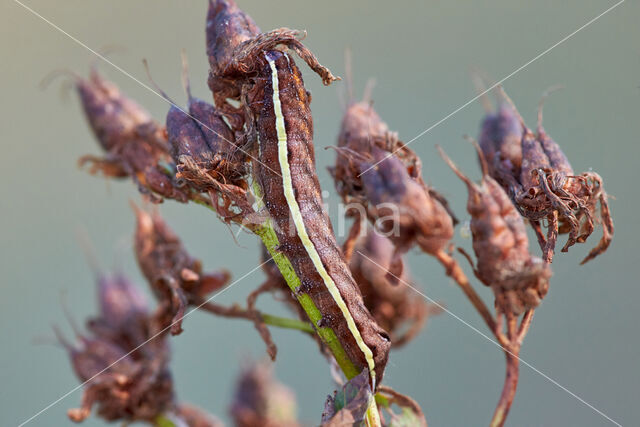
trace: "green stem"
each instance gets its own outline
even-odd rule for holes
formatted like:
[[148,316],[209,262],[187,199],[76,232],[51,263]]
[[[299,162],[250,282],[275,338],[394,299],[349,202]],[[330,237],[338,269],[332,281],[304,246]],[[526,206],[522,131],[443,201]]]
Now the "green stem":
[[155,418],[155,419],[152,424],[155,427],[176,427],[176,425],[168,416],[164,415],[160,415]]
[[309,323],[298,320],[261,313],[261,317],[264,323],[273,326],[288,329],[300,330],[300,331],[313,334],[315,331],[313,327]]

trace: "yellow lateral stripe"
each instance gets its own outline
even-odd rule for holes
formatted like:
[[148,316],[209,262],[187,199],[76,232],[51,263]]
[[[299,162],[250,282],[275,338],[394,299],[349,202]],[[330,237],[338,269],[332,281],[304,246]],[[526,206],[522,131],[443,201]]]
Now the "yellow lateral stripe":
[[290,167],[288,161],[288,153],[286,129],[279,93],[279,85],[278,74],[275,62],[265,54],[266,58],[270,65],[272,72],[273,104],[276,118],[276,126],[278,141],[278,154],[283,180],[283,190],[299,237],[317,271],[322,278],[329,292],[340,309],[347,323],[348,327],[358,346],[363,353],[368,365],[372,382],[375,388],[375,366],[371,349],[365,343],[335,283],[326,270],[314,245],[309,238],[302,216],[300,208],[294,194]]

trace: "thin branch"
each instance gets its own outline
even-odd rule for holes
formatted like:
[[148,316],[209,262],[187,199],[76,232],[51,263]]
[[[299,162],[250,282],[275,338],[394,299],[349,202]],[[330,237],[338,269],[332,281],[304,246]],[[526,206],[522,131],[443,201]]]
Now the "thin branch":
[[501,396],[490,424],[490,427],[502,427],[505,422],[516,392],[519,374],[519,360],[518,356],[519,352],[519,347],[513,349],[510,351],[505,351],[506,363],[506,375]]
[[496,333],[496,321],[484,302],[474,290],[465,274],[457,261],[451,256],[441,249],[435,255],[436,259],[445,267],[446,275],[453,279],[459,286],[484,320],[487,325],[492,332]]
[[[287,318],[264,313],[258,311],[257,312],[265,324],[286,329],[298,330],[310,334],[316,333],[310,323],[295,319]],[[201,306],[201,310],[223,317],[244,319],[252,321],[254,320],[253,314],[237,305],[226,307],[209,302]]]

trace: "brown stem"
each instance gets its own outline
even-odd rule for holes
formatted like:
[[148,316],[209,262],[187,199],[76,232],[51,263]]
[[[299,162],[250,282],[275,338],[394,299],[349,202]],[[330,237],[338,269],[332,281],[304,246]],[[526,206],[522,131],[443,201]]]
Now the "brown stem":
[[351,260],[357,241],[360,236],[363,223],[362,216],[358,213],[354,216],[354,221],[350,229],[349,234],[343,245],[343,253],[346,263],[349,264]]
[[496,323],[491,313],[484,302],[474,290],[459,264],[454,258],[442,250],[440,250],[435,255],[436,259],[445,267],[446,274],[456,282],[484,320],[487,325],[492,332],[496,333]]
[[517,341],[518,345],[521,345],[526,335],[527,334],[533,318],[535,310],[531,309],[525,312],[518,331],[517,336]]
[[516,392],[519,374],[519,361],[518,357],[519,351],[519,345],[515,345],[510,350],[505,349],[506,364],[506,375],[501,396],[490,424],[490,427],[502,427],[504,424],[508,414]]

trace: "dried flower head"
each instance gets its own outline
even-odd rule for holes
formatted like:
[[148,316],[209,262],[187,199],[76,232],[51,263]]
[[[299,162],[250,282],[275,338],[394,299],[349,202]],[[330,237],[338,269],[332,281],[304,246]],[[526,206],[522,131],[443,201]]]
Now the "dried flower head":
[[174,199],[181,202],[187,202],[187,197],[173,182],[170,169],[171,158],[168,151],[168,145],[164,128],[151,117],[149,113],[131,99],[122,94],[118,87],[101,76],[94,64],[90,71],[89,78],[85,79],[72,73],[74,85],[77,91],[86,117],[90,127],[105,153],[103,157],[87,155],[79,159],[79,165],[90,164],[90,173],[94,174],[100,172],[107,177],[121,178],[130,177],[137,185],[140,191],[152,201],[158,204],[164,198]]
[[234,131],[245,131],[250,135],[253,129],[245,129],[245,125],[250,127],[252,122],[246,110],[249,104],[246,99],[247,92],[254,85],[258,72],[259,57],[268,50],[281,50],[285,47],[293,50],[317,73],[322,77],[324,84],[328,84],[337,79],[328,69],[320,64],[315,57],[300,41],[306,34],[300,31],[281,28],[263,34],[253,20],[237,6],[233,0],[210,0],[206,26],[206,39],[210,68],[208,83],[213,94],[216,107],[224,114]]
[[273,375],[273,368],[271,364],[264,362],[259,363],[252,363],[245,367],[238,378],[234,395],[230,408],[230,412],[236,426],[243,427],[263,426],[268,427],[292,427],[299,426],[296,416],[296,401],[295,394],[287,387],[276,380]]
[[335,167],[330,169],[335,181],[337,189],[346,204],[354,203],[364,206],[368,218],[373,225],[393,242],[396,248],[390,270],[391,277],[402,275],[401,255],[417,244],[424,252],[432,254],[442,249],[453,236],[453,228],[456,221],[449,210],[445,199],[424,183],[421,174],[421,163],[416,154],[397,138],[375,112],[366,97],[363,102],[353,103],[348,107],[343,120],[337,148],[338,154]]
[[[521,214],[531,222],[537,234],[546,261],[551,263],[558,233],[568,233],[569,237],[561,251],[566,252],[574,243],[584,243],[594,230],[594,223],[600,221],[603,226],[603,237],[582,262],[583,264],[607,250],[612,238],[614,227],[601,177],[596,172],[587,172],[577,175],[557,143],[547,134],[542,125],[542,100],[539,105],[537,130],[535,134],[527,126],[510,99],[502,92],[502,100],[497,112],[488,114],[482,125],[479,144],[487,160],[489,173],[508,193]],[[540,220],[548,219],[547,237],[542,234]],[[596,210],[599,202],[600,210]]]
[[486,164],[478,145],[478,153],[484,171],[481,184],[476,184],[463,174],[446,155],[443,150],[439,148],[441,155],[456,174],[467,186],[469,194],[467,209],[472,218],[470,226],[473,238],[473,246],[477,259],[477,276],[486,285],[493,289],[496,299],[496,304],[500,311],[520,314],[526,310],[537,307],[548,290],[551,271],[548,264],[529,253],[527,236],[524,221],[501,186],[489,176]]
[[212,92],[216,106],[222,111],[229,120],[234,130],[243,130],[245,115],[242,107],[235,106],[228,102],[229,99],[239,100],[241,96],[242,86],[241,72],[237,74],[226,72],[229,62],[234,55],[236,49],[245,42],[259,35],[261,31],[250,16],[241,10],[233,0],[210,0],[206,21],[206,41],[207,51],[210,67],[209,86]]
[[[365,305],[380,326],[389,332],[394,349],[404,345],[417,335],[423,326],[428,316],[439,313],[440,309],[428,303],[424,298],[418,297],[416,293],[407,286],[396,286],[395,281],[390,281],[386,271],[390,266],[394,252],[394,247],[390,240],[371,229],[367,229],[357,242],[350,263],[350,268],[363,296]],[[400,280],[404,283],[413,283],[408,270],[404,269]]]
[[159,311],[164,314],[162,322],[163,327],[170,325],[172,334],[177,334],[181,332],[181,323],[188,305],[203,301],[208,294],[225,286],[230,278],[230,273],[225,270],[211,273],[203,273],[200,261],[191,257],[186,250],[178,236],[174,233],[157,213],[150,214],[134,206],[137,220],[137,224],[134,241],[136,256],[141,270],[148,281],[160,303]]
[[[174,403],[173,384],[168,364],[170,354],[166,335],[155,336],[156,328],[153,317],[146,312],[146,303],[132,284],[120,275],[116,279],[105,277],[99,279],[99,301],[102,315],[87,322],[90,335],[82,335],[76,328],[77,344],[70,343],[56,328],[56,333],[60,342],[68,350],[73,368],[79,380],[85,383],[81,408],[68,410],[69,419],[80,423],[89,416],[94,405],[98,406],[98,415],[108,421],[121,421],[125,422],[144,421],[151,422],[158,416],[171,409]],[[120,313],[124,318],[114,317]]]
[[98,278],[98,292],[99,316],[87,320],[87,328],[95,334],[104,338],[108,337],[110,341],[124,348],[133,348],[143,342],[145,337],[149,334],[149,310],[146,299],[139,288],[124,275],[120,273],[114,275],[100,274]]

